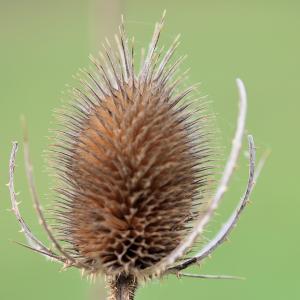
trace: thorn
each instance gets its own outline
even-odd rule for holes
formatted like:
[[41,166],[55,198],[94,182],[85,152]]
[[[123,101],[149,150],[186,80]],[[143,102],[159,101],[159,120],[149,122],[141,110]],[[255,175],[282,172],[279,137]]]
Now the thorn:
[[60,272],[64,271],[71,266],[70,262],[68,261],[66,261],[63,265],[63,266],[60,271],[62,271]]
[[81,269],[81,278],[83,278],[85,274],[85,270],[83,269]]

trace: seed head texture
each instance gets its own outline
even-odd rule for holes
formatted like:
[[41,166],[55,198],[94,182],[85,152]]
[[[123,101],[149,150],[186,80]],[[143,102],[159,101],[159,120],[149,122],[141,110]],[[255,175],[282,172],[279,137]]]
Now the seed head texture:
[[58,210],[55,215],[58,227],[57,236],[66,243],[65,248],[71,255],[98,272],[111,276],[125,274],[140,278],[148,267],[152,267],[176,248],[188,233],[199,210],[199,205],[204,201],[209,189],[209,179],[212,174],[210,138],[203,110],[197,113],[190,105],[185,103],[187,95],[193,92],[193,87],[178,92],[181,78],[178,69],[181,59],[173,60],[173,54],[178,45],[178,38],[164,54],[157,46],[163,22],[156,25],[147,55],[138,72],[134,68],[134,46],[128,41],[122,25],[116,39],[118,52],[114,51],[109,43],[105,46],[104,53],[100,60],[93,58],[94,71],[85,71],[79,88],[74,88],[72,92],[73,99],[70,105],[59,114],[63,129],[57,134],[55,144],[52,148],[54,167],[59,178],[58,197]]

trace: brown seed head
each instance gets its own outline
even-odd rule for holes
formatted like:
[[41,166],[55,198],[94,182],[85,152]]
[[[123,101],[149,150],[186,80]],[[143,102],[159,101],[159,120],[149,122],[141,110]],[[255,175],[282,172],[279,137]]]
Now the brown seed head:
[[178,246],[188,232],[193,220],[197,214],[196,209],[206,194],[210,172],[210,151],[208,134],[203,115],[196,119],[194,111],[182,101],[193,89],[187,89],[180,93],[175,94],[179,81],[173,78],[180,60],[169,63],[178,43],[177,38],[163,57],[156,48],[163,22],[157,25],[144,62],[138,75],[135,76],[133,46],[130,47],[122,26],[117,40],[118,53],[114,53],[108,44],[101,62],[93,58],[96,72],[86,72],[81,89],[73,89],[73,110],[62,112],[64,130],[57,138],[57,143],[53,150],[55,154],[56,168],[61,184],[57,190],[60,198],[57,217],[61,239],[69,244],[66,250],[85,264],[94,268],[95,272],[101,272],[111,276],[123,274],[132,275],[136,278],[143,277],[144,270],[153,266]]

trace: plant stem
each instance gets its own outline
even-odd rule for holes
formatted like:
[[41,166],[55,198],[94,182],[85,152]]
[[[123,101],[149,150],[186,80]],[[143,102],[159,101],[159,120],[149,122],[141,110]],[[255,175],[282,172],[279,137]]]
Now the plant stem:
[[137,283],[136,278],[132,277],[134,276],[128,275],[123,274],[115,278],[110,278],[108,281],[110,293],[108,299],[111,300],[134,300],[135,292],[137,288]]

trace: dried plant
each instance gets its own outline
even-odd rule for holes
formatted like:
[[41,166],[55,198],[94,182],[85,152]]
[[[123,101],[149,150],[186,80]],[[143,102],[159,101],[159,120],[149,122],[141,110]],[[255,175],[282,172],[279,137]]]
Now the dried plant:
[[96,72],[84,71],[81,88],[73,88],[73,100],[70,106],[59,114],[64,128],[56,135],[56,143],[52,147],[53,160],[59,182],[56,190],[58,197],[55,213],[56,223],[54,231],[46,221],[34,182],[27,133],[24,142],[26,171],[37,215],[55,250],[50,249],[33,234],[19,212],[14,186],[15,161],[18,144],[14,142],[9,165],[9,187],[13,210],[23,230],[30,249],[54,260],[63,263],[64,267],[76,267],[91,275],[105,274],[112,299],[133,299],[135,291],[140,283],[149,279],[162,277],[169,274],[202,278],[233,278],[229,276],[214,276],[182,273],[184,269],[203,260],[225,241],[247,203],[257,175],[254,171],[255,150],[252,136],[248,136],[249,150],[249,177],[245,193],[236,209],[217,235],[195,255],[188,258],[187,254],[210,220],[218,206],[227,188],[238,159],[243,139],[246,115],[246,92],[241,80],[237,80],[240,102],[237,126],[229,158],[216,191],[212,197],[211,183],[214,172],[214,152],[211,145],[214,136],[209,127],[203,104],[197,111],[183,101],[195,89],[191,87],[178,93],[177,89],[184,76],[175,75],[183,58],[170,62],[179,43],[177,38],[164,55],[157,45],[165,17],[156,26],[147,54],[137,76],[134,67],[134,46],[127,39],[122,21],[119,34],[116,38],[118,49],[117,54],[107,41],[101,61],[92,57]]

